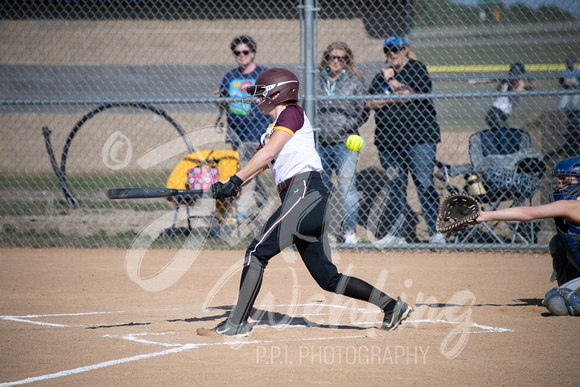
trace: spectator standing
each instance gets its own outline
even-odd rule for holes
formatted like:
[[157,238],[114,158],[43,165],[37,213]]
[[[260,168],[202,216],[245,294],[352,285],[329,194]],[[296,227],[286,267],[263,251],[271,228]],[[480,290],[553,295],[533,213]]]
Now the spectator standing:
[[[430,236],[430,243],[446,243],[444,235],[436,232],[435,224],[439,208],[439,195],[434,185],[434,167],[437,144],[441,141],[440,128],[436,118],[436,111],[432,100],[427,98],[408,98],[390,99],[386,98],[367,101],[367,108],[375,110],[375,144],[378,148],[380,161],[388,179],[386,184],[389,196],[387,205],[389,228],[387,235],[375,242],[375,246],[380,248],[392,244],[398,245],[407,243],[405,236],[409,214],[407,198],[408,172],[410,172],[416,187],[422,211]],[[384,95],[424,94],[432,92],[432,82],[425,65],[417,59],[403,37],[392,36],[384,40],[384,51],[387,65],[373,80],[368,93],[375,95]]]
[[[344,220],[343,239],[346,244],[357,244],[356,225],[358,218],[359,200],[356,185],[356,172],[358,160],[358,152],[352,152],[346,148],[346,139],[353,134],[358,134],[358,129],[366,120],[368,116],[365,110],[365,102],[361,100],[340,99],[342,100],[322,100],[317,103],[318,149],[321,158],[323,169],[322,175],[324,183],[330,191],[332,187],[331,178],[334,169],[336,175],[336,179],[342,202]],[[366,91],[362,78],[355,65],[353,51],[345,42],[334,42],[327,47],[319,66],[319,74],[315,82],[317,95],[328,96],[342,96],[365,95]]]
[[[230,44],[230,48],[237,62],[237,67],[226,73],[222,80],[219,90],[214,91],[215,97],[224,97],[239,98],[240,102],[222,103],[220,108],[227,109],[227,126],[226,141],[232,144],[233,148],[239,152],[240,167],[245,166],[257,149],[261,135],[272,121],[268,116],[262,115],[256,119],[249,116],[249,109],[242,104],[242,99],[247,96],[246,87],[254,85],[255,81],[266,69],[255,62],[257,46],[254,40],[249,35],[241,35],[234,38]],[[266,192],[267,188],[261,179],[256,179],[245,186],[237,202],[238,218],[244,218],[252,205],[258,202],[255,197],[257,191]]]

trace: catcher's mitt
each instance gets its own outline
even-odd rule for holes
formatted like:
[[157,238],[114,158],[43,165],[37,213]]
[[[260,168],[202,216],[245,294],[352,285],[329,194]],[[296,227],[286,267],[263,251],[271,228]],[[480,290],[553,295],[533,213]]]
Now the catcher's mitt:
[[481,204],[474,198],[465,194],[452,194],[443,200],[441,204],[439,213],[436,224],[437,233],[450,233],[457,232],[463,229],[476,224],[476,220],[481,211]]

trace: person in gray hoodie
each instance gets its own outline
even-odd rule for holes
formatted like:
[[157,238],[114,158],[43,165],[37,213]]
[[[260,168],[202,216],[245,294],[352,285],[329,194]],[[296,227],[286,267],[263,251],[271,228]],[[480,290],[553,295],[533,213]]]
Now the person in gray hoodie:
[[[342,201],[344,220],[344,244],[357,244],[356,225],[358,218],[359,200],[355,181],[359,152],[351,152],[346,147],[346,139],[353,134],[358,134],[359,127],[366,122],[368,114],[365,110],[365,102],[361,99],[341,99],[339,100],[319,100],[317,104],[318,151],[322,161],[323,171],[322,176],[327,189],[331,189],[331,178],[333,169],[336,173],[336,180]],[[353,51],[345,42],[333,42],[326,48],[319,66],[319,73],[315,83],[317,96],[344,96],[365,95],[367,90],[355,65]]]

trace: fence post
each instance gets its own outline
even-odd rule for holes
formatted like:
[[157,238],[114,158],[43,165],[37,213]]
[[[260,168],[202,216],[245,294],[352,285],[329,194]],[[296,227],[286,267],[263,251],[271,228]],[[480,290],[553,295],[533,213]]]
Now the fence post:
[[314,76],[315,72],[314,63],[314,14],[316,10],[313,5],[313,0],[305,0],[304,13],[304,56],[305,60],[304,73],[304,87],[305,99],[304,108],[306,115],[312,122],[314,124]]

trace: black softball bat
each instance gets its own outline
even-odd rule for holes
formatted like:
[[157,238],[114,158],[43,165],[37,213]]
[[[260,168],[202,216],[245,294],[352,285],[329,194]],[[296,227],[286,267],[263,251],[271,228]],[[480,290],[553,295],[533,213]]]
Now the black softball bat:
[[108,199],[126,199],[149,198],[176,197],[175,196],[192,199],[206,197],[210,197],[208,193],[201,190],[187,190],[164,188],[113,188],[108,190],[107,195]]

